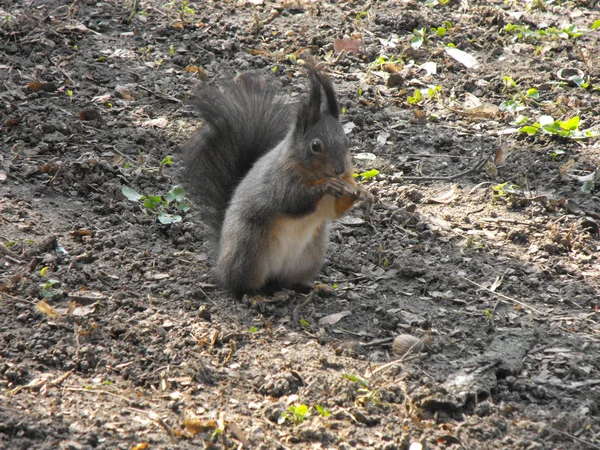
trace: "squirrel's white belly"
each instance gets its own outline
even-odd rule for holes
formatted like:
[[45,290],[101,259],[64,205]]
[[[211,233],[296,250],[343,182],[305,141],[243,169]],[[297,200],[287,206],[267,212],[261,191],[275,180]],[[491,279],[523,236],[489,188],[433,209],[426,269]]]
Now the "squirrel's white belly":
[[306,261],[305,258],[311,258],[304,252],[327,220],[332,220],[336,217],[334,208],[335,204],[335,198],[327,194],[322,199],[317,208],[312,214],[298,218],[287,217],[279,219],[274,226],[274,243],[268,243],[274,247],[269,253],[269,279],[292,280],[300,273],[304,271],[306,266],[314,264],[314,261]]

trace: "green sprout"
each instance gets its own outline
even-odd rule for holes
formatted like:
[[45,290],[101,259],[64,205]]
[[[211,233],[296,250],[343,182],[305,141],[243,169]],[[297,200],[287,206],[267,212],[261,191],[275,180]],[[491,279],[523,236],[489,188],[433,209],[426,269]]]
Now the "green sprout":
[[[162,7],[167,8],[171,8],[175,7],[177,12],[179,16],[180,21],[184,23],[188,22],[186,19],[186,15],[194,16],[195,10],[188,5],[188,1],[184,0],[177,2],[173,0],[173,1],[167,3]],[[177,3],[179,4],[177,7]]]
[[314,408],[322,417],[327,417],[331,415],[331,412],[320,405],[315,405]]
[[547,134],[554,135],[566,138],[577,139],[595,138],[600,136],[600,130],[593,129],[579,130],[580,118],[578,115],[566,121],[555,120],[550,116],[544,115],[539,117],[538,121],[532,125],[523,126],[519,131],[528,135],[533,136],[540,132]]
[[490,310],[486,309],[483,311],[489,322],[492,323],[493,321],[493,314]]
[[353,177],[356,178],[360,178],[365,181],[377,176],[380,172],[376,169],[371,169],[373,170],[366,171],[359,174],[354,172]]
[[413,96],[409,96],[407,99],[408,103],[411,104],[416,104],[422,101],[422,94],[420,89],[415,89]]
[[355,400],[356,403],[360,405],[365,405],[369,404],[374,405],[378,404],[380,401],[380,392],[377,390],[372,388],[369,382],[365,379],[356,375],[344,374],[344,378],[350,381],[354,382],[358,384],[357,393],[358,394]]
[[413,37],[411,40],[411,47],[415,50],[419,49],[426,41],[427,38],[426,33],[426,28],[420,28],[422,29],[417,29],[413,30]]
[[297,425],[301,424],[306,418],[308,414],[309,410],[308,406],[304,404],[298,405],[290,405],[286,412],[282,413],[278,420],[278,424],[283,424],[287,419]]
[[506,182],[491,187],[494,193],[494,197],[498,197],[505,196],[509,194],[513,194],[517,192],[517,191],[520,187],[518,185],[510,184]]
[[142,195],[133,189],[126,186],[122,188],[122,193],[128,200],[136,202],[142,201],[143,207],[152,212],[157,213],[157,218],[161,224],[166,225],[183,221],[182,217],[176,214],[172,214],[165,212],[165,208],[173,207],[182,212],[186,212],[192,207],[185,198],[185,193],[182,185],[176,185],[168,192],[164,196],[158,195]]

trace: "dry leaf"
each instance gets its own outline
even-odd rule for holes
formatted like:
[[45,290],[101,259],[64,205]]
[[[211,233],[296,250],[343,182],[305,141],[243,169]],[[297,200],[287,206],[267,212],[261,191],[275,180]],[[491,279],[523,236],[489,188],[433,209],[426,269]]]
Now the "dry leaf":
[[331,325],[335,324],[345,317],[351,315],[352,313],[351,311],[347,310],[341,312],[325,316],[320,319],[318,323],[320,325]]
[[55,308],[54,308],[45,301],[46,300],[42,300],[36,304],[35,307],[36,310],[44,314],[50,318],[53,319],[58,318],[59,314]]
[[245,448],[251,448],[252,446],[251,442],[248,440],[243,432],[240,428],[240,427],[233,423],[229,422],[227,425],[227,427],[232,433],[237,440],[240,441]]
[[144,450],[148,449],[148,443],[141,443],[137,444],[132,447],[131,446],[131,450]]
[[570,159],[562,166],[559,169],[560,178],[564,181],[569,179],[570,178],[568,172],[575,164],[575,160],[574,159]]
[[79,111],[79,116],[81,120],[86,121],[90,121],[94,120],[103,121],[102,117],[99,112],[94,109],[87,109]]
[[201,67],[193,65],[189,65],[185,67],[184,71],[188,73],[193,73],[198,75],[201,80],[206,81],[210,78],[209,77],[205,70]]
[[343,51],[354,54],[354,56],[358,56],[359,50],[362,45],[362,41],[358,39],[345,38],[343,39],[334,39],[334,50],[337,54]]
[[142,123],[143,126],[148,127],[166,128],[168,125],[168,121],[166,118],[162,117],[146,121]]
[[504,163],[511,152],[511,148],[508,146],[501,146],[497,151],[496,153],[494,162],[496,166],[499,166]]
[[15,117],[17,118],[8,119],[5,121],[5,125],[8,127],[16,126],[19,125],[22,119],[21,117]]
[[493,179],[497,178],[498,174],[498,170],[494,162],[490,160],[489,160],[485,163],[484,168],[485,172]]
[[473,56],[457,48],[453,47],[445,47],[444,49],[448,55],[465,66],[470,69],[475,69],[475,70],[479,68],[479,64]]
[[111,99],[111,94],[105,94],[105,95],[93,97],[92,100],[93,103],[97,103],[104,104],[109,103],[109,102]]
[[43,83],[33,82],[28,84],[28,87],[31,91],[36,92],[40,91],[49,92],[54,92],[58,89],[54,83]]
[[426,202],[430,203],[449,204],[455,200],[457,196],[457,190],[455,186],[453,186],[450,190],[436,197],[430,198]]
[[205,420],[198,416],[193,411],[189,410],[185,410],[183,414],[183,424],[186,430],[193,436],[199,433],[216,429],[217,425],[216,421],[212,420]]

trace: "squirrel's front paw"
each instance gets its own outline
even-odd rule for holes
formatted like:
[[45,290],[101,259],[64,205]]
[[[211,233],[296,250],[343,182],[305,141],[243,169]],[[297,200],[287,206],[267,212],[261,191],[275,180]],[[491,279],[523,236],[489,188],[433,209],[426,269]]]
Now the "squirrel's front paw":
[[357,197],[360,202],[363,209],[366,215],[369,215],[371,211],[374,200],[374,198],[372,194],[362,186],[357,186]]
[[322,185],[322,190],[324,194],[328,194],[338,198],[341,198],[345,196],[352,195],[353,193],[349,188],[348,184],[344,181],[340,179],[336,178],[328,178]]

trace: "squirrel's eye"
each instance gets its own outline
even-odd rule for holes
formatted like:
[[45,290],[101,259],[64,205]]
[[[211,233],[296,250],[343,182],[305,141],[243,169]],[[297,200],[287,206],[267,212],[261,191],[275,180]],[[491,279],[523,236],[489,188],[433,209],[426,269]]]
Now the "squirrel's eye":
[[316,139],[312,141],[310,145],[310,148],[313,153],[319,153],[323,150],[323,146],[322,142],[318,139]]

